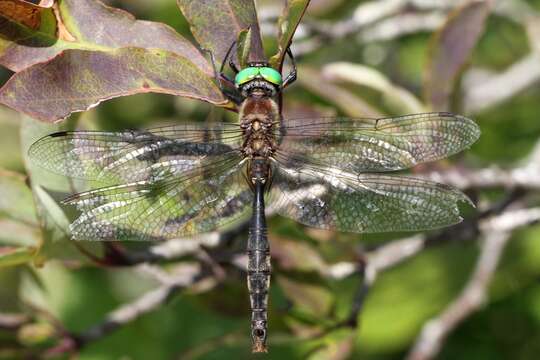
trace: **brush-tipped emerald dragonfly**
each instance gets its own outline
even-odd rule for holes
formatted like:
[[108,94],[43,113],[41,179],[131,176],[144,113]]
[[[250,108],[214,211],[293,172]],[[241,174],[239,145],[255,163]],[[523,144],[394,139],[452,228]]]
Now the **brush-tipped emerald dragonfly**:
[[222,65],[219,80],[225,95],[239,106],[239,123],[184,124],[141,131],[104,132],[94,131],[59,132],[46,136],[33,144],[29,151],[30,157],[41,166],[70,177],[102,181],[108,185],[70,196],[62,203],[76,206],[81,215],[69,227],[74,240],[161,240],[188,236],[227,228],[242,220],[251,218],[247,243],[248,262],[247,274],[252,313],[251,332],[254,352],[266,351],[268,294],[271,267],[264,206],[270,204],[278,213],[311,227],[361,233],[427,230],[454,224],[462,220],[456,203],[469,201],[463,193],[447,185],[387,173],[446,157],[467,148],[479,138],[480,130],[474,122],[464,117],[444,112],[427,113],[388,118],[329,118],[283,119],[276,98],[297,78],[291,51],[293,70],[285,79],[265,62],[250,63],[242,70],[228,62],[237,75],[232,80],[224,74]]

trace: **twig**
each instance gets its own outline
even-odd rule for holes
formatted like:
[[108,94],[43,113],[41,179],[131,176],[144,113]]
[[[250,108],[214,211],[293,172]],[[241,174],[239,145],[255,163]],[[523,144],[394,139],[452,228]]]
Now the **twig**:
[[484,75],[470,71],[467,76],[464,99],[466,100],[464,104],[465,112],[473,114],[494,106],[514,96],[518,93],[523,91],[531,86],[540,82],[540,66],[537,65],[540,61],[540,55],[535,52],[532,52],[521,60],[511,65],[508,69],[501,73],[493,75]]
[[440,351],[443,341],[451,331],[457,327],[460,323],[484,304],[487,294],[486,295],[487,288],[497,267],[502,252],[510,237],[510,233],[492,232],[487,234],[484,240],[481,252],[474,271],[468,283],[460,295],[437,317],[427,322],[424,326],[421,333],[407,359],[412,360],[417,360],[432,359]]
[[540,189],[540,140],[525,160],[523,165],[509,169],[503,169],[497,166],[493,166],[481,169],[470,169],[454,167],[446,170],[442,170],[419,174],[417,175],[434,181],[443,182],[447,184],[452,185],[462,190],[472,189],[470,188],[479,189],[494,188],[499,187],[507,189],[511,189],[520,188],[528,190],[536,190]]
[[[174,295],[180,291],[187,288],[193,289],[199,287],[206,290],[215,285],[215,282],[209,281],[211,277],[204,273],[202,269],[196,271],[186,268],[186,271],[180,273],[173,277],[162,278],[156,277],[162,282],[161,286],[144,294],[139,298],[132,302],[124,305],[113,311],[101,322],[83,333],[73,336],[77,343],[79,349],[88,343],[102,338],[124,325],[155,309],[164,304]],[[146,270],[149,272],[153,269],[146,265]]]
[[487,297],[487,289],[495,272],[504,248],[511,237],[511,231],[522,226],[540,222],[540,208],[533,208],[510,211],[484,221],[480,226],[483,233],[483,242],[480,255],[477,261],[475,269],[468,283],[460,294],[440,315],[426,323],[407,358],[411,360],[422,360],[434,358],[440,350],[444,340],[452,330],[456,328],[460,323],[483,305]]

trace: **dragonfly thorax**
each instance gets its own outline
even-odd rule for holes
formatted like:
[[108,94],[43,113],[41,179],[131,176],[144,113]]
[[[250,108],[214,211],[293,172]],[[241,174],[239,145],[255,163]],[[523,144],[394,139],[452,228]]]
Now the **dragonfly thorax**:
[[277,104],[272,98],[263,96],[259,97],[251,97],[246,99],[242,104],[240,110],[240,127],[242,128],[244,140],[242,150],[245,156],[251,158],[257,157],[268,158],[275,152],[277,144],[275,137],[276,130],[275,127],[279,120],[279,112]]

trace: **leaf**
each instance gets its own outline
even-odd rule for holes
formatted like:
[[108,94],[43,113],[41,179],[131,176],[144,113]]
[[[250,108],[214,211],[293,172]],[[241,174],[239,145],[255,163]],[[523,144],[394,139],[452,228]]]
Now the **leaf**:
[[20,174],[0,169],[0,267],[7,266],[13,266],[28,262],[33,259],[40,242],[40,234],[32,194],[26,183],[26,177]]
[[326,65],[323,69],[324,75],[333,80],[346,81],[374,89],[382,94],[385,101],[396,114],[419,113],[427,111],[420,101],[411,93],[407,90],[391,83],[383,74],[372,68],[357,64],[340,62]]
[[381,113],[380,113],[366,102],[346,89],[334,84],[330,83],[328,79],[321,75],[319,71],[313,68],[301,66],[298,71],[301,75],[299,78],[299,82],[306,88],[316,94],[338,106],[346,115],[353,117],[381,117]]
[[250,29],[252,34],[249,61],[264,61],[265,59],[258,21],[255,6],[252,0],[177,0],[178,5],[191,26],[191,30],[200,45],[213,53],[219,67],[223,61],[227,51],[233,43],[239,38],[239,34],[244,30]]
[[281,70],[284,57],[293,37],[297,27],[303,16],[309,4],[310,0],[288,0],[283,12],[278,20],[278,51],[275,55],[271,57],[270,62],[272,66]]
[[272,249],[272,257],[279,265],[281,269],[292,271],[315,271],[324,269],[326,265],[316,250],[308,244],[300,241],[286,238],[274,237],[272,240],[273,244]]
[[134,48],[123,48],[97,52],[84,50],[66,50],[54,59],[46,63],[38,64],[15,74],[0,91],[0,102],[18,111],[24,112],[34,118],[46,121],[53,121],[65,118],[72,112],[85,111],[105,100],[120,96],[149,92],[166,93],[194,98],[220,105],[226,103],[219,88],[204,72],[186,57],[165,50]]
[[443,111],[449,108],[449,99],[458,78],[472,51],[484,30],[484,26],[490,10],[490,1],[473,1],[457,9],[452,13],[443,27],[432,37],[428,59],[429,64],[426,68],[424,85],[426,102],[431,105],[432,110]]
[[15,246],[27,246],[38,247],[41,241],[41,233],[38,225],[33,225],[10,219],[6,217],[0,217],[0,246],[4,245]]
[[37,223],[32,194],[30,189],[27,185],[25,176],[12,172],[0,169],[0,216],[2,217],[29,224],[37,225]]
[[158,48],[179,54],[190,60],[211,78],[214,70],[196,47],[168,26],[160,23],[137,20],[130,14],[122,10],[109,7],[95,0],[63,0],[53,11],[47,10],[43,12],[42,24],[36,31],[6,19],[0,19],[0,34],[3,40],[0,41],[0,63],[14,71],[19,71],[32,65],[50,60],[65,50],[72,49],[102,51],[117,49],[123,47]]
[[251,48],[251,37],[252,34],[251,29],[243,30],[239,33],[239,36],[237,42],[237,58],[239,62],[241,68],[246,68],[249,61],[249,56]]
[[322,286],[315,285],[299,282],[283,276],[277,275],[277,281],[287,298],[291,300],[302,312],[318,317],[322,317],[328,314],[331,308],[333,300],[332,296],[327,289]]
[[310,360],[341,360],[350,359],[351,354],[354,349],[355,332],[348,328],[342,328],[330,332],[322,338],[313,341],[316,350],[306,358]]
[[[24,150],[26,167],[30,177],[40,226],[39,233],[39,241],[34,242],[39,249],[33,260],[38,266],[48,259],[63,259],[71,261],[75,260],[84,263],[88,260],[69,239],[69,225],[70,221],[64,209],[60,207],[58,201],[70,193],[81,191],[88,188],[86,182],[82,181],[78,182],[63,176],[49,172],[29,161],[27,154],[27,150],[31,144],[44,135],[53,132],[73,129],[71,120],[60,125],[53,125],[45,123],[23,116],[21,120],[21,143]],[[88,250],[99,248],[101,244],[97,243],[83,245]],[[51,195],[55,194],[55,200]]]
[[35,253],[35,248],[31,247],[4,247],[0,246],[0,267],[12,266],[22,264],[27,262],[31,260]]
[[20,0],[0,0],[0,15],[22,24],[30,28],[35,29],[39,28],[41,21],[41,11],[45,8],[51,8],[55,0],[43,0],[36,4],[28,1]]

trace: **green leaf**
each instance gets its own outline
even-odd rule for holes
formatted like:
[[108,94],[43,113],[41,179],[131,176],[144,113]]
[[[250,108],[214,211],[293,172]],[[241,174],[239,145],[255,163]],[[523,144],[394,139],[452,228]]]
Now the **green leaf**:
[[166,50],[134,48],[123,48],[105,51],[67,50],[51,61],[33,66],[14,75],[0,91],[0,102],[40,120],[53,121],[65,118],[72,112],[85,111],[105,100],[120,96],[149,92],[166,93],[194,98],[221,105],[226,103],[219,88],[205,73],[188,58]]
[[287,48],[289,47],[297,27],[303,16],[309,4],[310,0],[288,0],[283,12],[278,21],[278,51],[275,55],[271,57],[270,62],[273,67],[281,69],[283,61]]
[[0,267],[12,266],[22,264],[27,262],[31,260],[35,253],[35,248],[31,247],[6,247],[0,246]]
[[[51,258],[55,259],[76,260],[82,262],[88,261],[71,241],[69,237],[69,227],[70,219],[58,201],[70,193],[82,191],[89,188],[85,181],[76,181],[61,175],[55,174],[38,166],[27,159],[27,150],[31,144],[44,135],[52,132],[72,129],[71,121],[64,122],[60,125],[53,125],[45,123],[23,116],[21,123],[21,143],[24,150],[26,167],[31,179],[33,192],[40,225],[40,232],[39,251],[34,260],[38,265]],[[87,249],[99,248],[99,243],[83,244]],[[51,194],[55,195],[54,199]]]
[[36,214],[34,208],[34,204],[32,194],[26,183],[26,177],[20,174],[1,169],[0,170],[0,216],[6,218],[33,225],[37,225]]
[[322,338],[311,341],[311,346],[314,346],[314,351],[306,358],[310,360],[330,360],[349,359],[354,348],[355,332],[348,328],[342,328],[330,332]]
[[242,30],[239,34],[237,42],[237,57],[241,68],[246,68],[249,61],[249,56],[251,49],[251,39],[252,35],[251,28],[246,30]]
[[219,66],[222,62],[228,49],[239,37],[240,33],[244,30],[251,29],[250,61],[262,61],[265,59],[255,6],[252,0],[206,0],[202,1],[186,0],[177,0],[178,5],[191,26],[191,30],[201,47],[212,52]]
[[323,70],[324,74],[335,80],[351,82],[361,86],[371,88],[381,93],[388,106],[397,114],[408,114],[425,112],[426,110],[422,103],[411,93],[407,90],[391,83],[382,73],[372,68],[357,64],[341,62],[326,65]]
[[0,267],[7,266],[13,266],[25,263],[33,259],[39,246],[41,238],[34,205],[32,194],[26,183],[26,177],[20,174],[0,169]]
[[490,12],[490,3],[486,1],[473,1],[455,10],[441,29],[432,37],[426,70],[424,77],[425,81],[424,85],[426,102],[431,105],[432,110],[443,111],[449,109],[450,97],[457,81],[476,44],[484,30],[485,22]]

